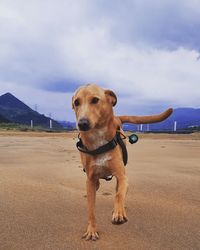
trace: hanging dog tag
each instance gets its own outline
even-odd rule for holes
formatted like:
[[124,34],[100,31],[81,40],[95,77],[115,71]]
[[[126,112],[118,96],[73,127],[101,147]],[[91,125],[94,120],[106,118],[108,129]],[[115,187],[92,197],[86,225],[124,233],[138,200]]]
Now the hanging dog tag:
[[132,145],[133,144],[137,142],[139,138],[138,137],[136,134],[133,134],[129,136],[128,135],[129,141]]

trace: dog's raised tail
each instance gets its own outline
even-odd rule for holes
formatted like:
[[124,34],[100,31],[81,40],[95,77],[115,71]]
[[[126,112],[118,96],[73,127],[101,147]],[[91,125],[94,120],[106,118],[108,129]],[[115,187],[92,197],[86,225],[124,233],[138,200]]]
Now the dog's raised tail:
[[173,110],[174,109],[170,108],[165,111],[164,112],[157,115],[145,116],[119,116],[116,118],[120,119],[120,120],[122,124],[125,123],[142,124],[147,124],[160,122],[166,119],[172,114]]

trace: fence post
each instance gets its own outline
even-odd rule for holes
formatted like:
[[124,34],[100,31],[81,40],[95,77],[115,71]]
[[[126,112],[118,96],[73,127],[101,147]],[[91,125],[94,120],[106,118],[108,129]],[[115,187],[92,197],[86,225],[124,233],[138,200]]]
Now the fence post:
[[52,129],[52,120],[50,118],[50,129]]
[[176,132],[177,128],[177,121],[174,121],[174,132]]

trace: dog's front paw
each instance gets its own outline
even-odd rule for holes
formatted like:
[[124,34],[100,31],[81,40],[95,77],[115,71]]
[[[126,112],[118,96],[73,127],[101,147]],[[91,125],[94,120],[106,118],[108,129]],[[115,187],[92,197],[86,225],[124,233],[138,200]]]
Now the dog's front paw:
[[127,216],[126,215],[125,211],[119,211],[115,210],[117,211],[113,211],[112,219],[112,223],[115,224],[119,225],[120,224],[126,223],[128,220]]
[[86,233],[83,233],[85,234],[81,237],[84,238],[87,240],[91,240],[96,241],[98,238],[99,240],[99,235],[97,231],[96,232],[96,227],[93,227],[89,225],[87,229]]

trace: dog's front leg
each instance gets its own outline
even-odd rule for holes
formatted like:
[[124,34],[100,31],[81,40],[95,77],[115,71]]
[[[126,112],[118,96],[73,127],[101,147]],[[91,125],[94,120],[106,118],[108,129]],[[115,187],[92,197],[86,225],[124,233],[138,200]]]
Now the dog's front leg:
[[126,215],[125,208],[125,198],[127,191],[128,184],[127,179],[128,178],[124,175],[126,174],[121,174],[117,176],[116,175],[117,183],[116,190],[116,194],[114,204],[114,209],[112,219],[112,223],[115,224],[122,224],[128,221],[128,219]]
[[95,211],[96,192],[96,189],[97,181],[93,179],[87,178],[86,187],[87,185],[87,192],[88,210],[88,225],[86,233],[83,236],[83,238],[86,238],[86,240],[96,240],[100,237],[99,236],[96,230],[96,226]]

